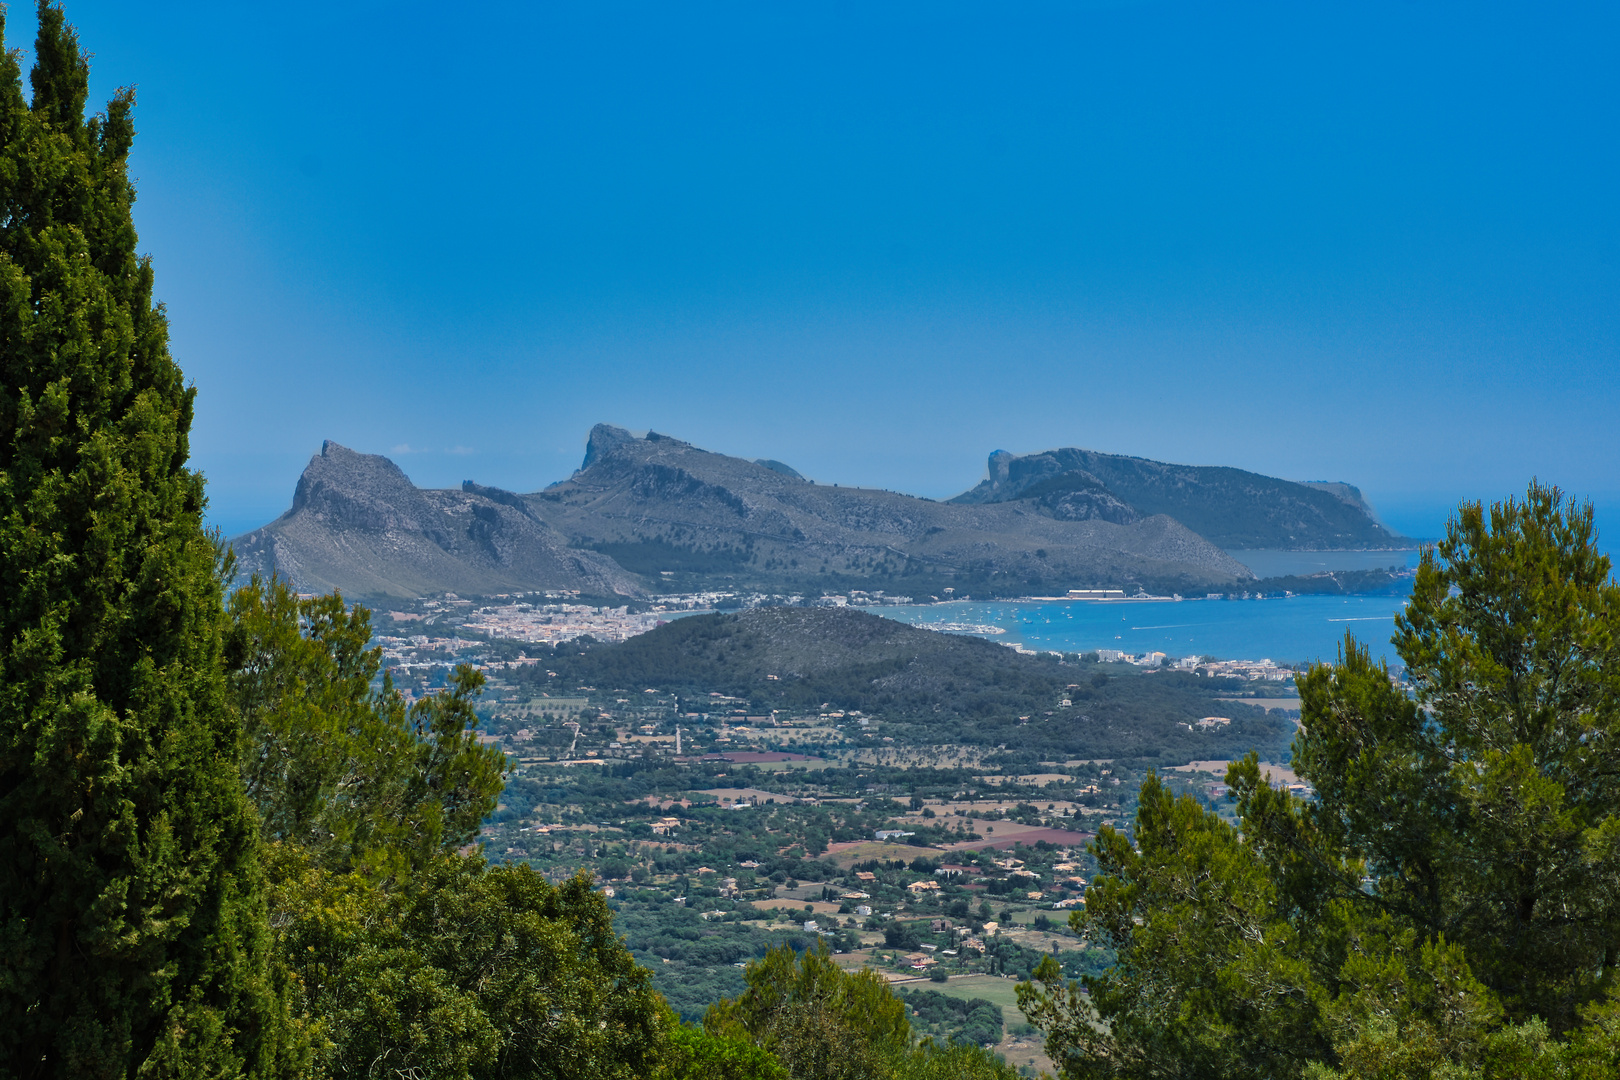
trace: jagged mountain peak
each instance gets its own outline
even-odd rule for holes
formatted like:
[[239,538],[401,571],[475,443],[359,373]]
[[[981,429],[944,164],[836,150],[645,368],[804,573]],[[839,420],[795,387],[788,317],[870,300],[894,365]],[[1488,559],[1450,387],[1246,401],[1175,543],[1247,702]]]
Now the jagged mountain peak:
[[621,445],[643,438],[627,429],[606,423],[599,423],[594,425],[588,435],[586,451],[579,472],[586,469]]
[[1156,591],[1193,591],[1251,580],[1252,575],[1220,547],[1382,547],[1394,538],[1359,508],[1352,488],[1332,491],[1228,468],[1182,466],[1070,448],[1020,456],[1001,449],[989,456],[987,480],[948,504],[883,490],[814,484],[772,458],[751,460],[708,451],[666,434],[599,424],[591,429],[582,466],[571,478],[529,495],[466,481],[456,490],[419,490],[392,460],[326,441],[301,475],[291,511],[236,543],[245,569],[275,569],[313,589],[339,587],[352,594],[482,593],[533,588],[571,588],[599,596],[655,588],[753,590],[811,594],[822,588],[876,587],[902,593],[1017,595],[1075,588],[1145,586]]
[[576,551],[518,495],[467,481],[461,490],[420,490],[388,457],[358,452],[327,439],[300,476],[290,510],[271,524],[232,540],[242,573],[278,574],[305,590],[339,590],[350,596],[413,596],[448,591],[476,594],[523,589],[571,589],[594,595],[640,594],[640,585],[609,559],[589,551]]
[[697,449],[682,440],[651,430],[639,433],[612,424],[598,423],[591,430],[587,439],[586,452],[576,476],[625,447],[647,447],[662,444],[663,448],[676,448]]
[[373,527],[386,527],[385,520],[398,524],[407,519],[424,517],[419,491],[396,463],[384,456],[357,452],[331,440],[324,440],[319,454],[312,457],[299,479],[289,514],[305,511],[342,517],[352,514],[375,517],[369,524]]
[[715,574],[727,582],[755,581],[758,588],[799,592],[853,579],[891,581],[895,589],[938,589],[1007,579],[1006,589],[1032,592],[1099,581],[1147,582],[1169,589],[1248,579],[1247,570],[1173,520],[1152,520],[1104,492],[1053,491],[1050,506],[1032,514],[1022,506],[952,506],[896,492],[811,483],[766,461],[752,461],[709,451],[667,436],[619,437],[622,428],[592,439],[598,450],[589,467],[531,497],[535,511],[576,543],[610,555],[634,573],[709,588]]

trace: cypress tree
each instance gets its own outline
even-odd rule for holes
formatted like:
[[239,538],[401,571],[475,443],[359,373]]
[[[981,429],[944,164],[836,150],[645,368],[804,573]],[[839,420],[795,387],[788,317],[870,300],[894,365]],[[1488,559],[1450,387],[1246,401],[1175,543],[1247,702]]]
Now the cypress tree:
[[288,1032],[271,968],[253,812],[244,798],[237,761],[240,739],[221,660],[223,617],[219,547],[203,528],[203,478],[186,466],[194,394],[168,352],[165,311],[152,303],[153,267],[137,254],[127,162],[133,136],[133,91],[120,90],[100,116],[85,118],[89,64],[60,8],[41,1],[31,102],[24,98],[16,52],[0,55],[0,1075],[17,1077],[260,1076],[282,1069]]

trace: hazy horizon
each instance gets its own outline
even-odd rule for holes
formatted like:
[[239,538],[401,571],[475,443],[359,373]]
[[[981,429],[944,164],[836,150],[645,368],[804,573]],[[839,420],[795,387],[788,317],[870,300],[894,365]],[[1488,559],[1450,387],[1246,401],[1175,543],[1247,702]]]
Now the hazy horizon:
[[[593,422],[655,429],[722,453],[779,459],[820,480],[947,498],[978,481],[987,453],[1067,446],[1357,485],[1394,529],[1432,537],[1459,500],[1521,493],[1532,475],[1606,507],[1620,505],[1620,218],[1616,205],[1620,11],[1601,5],[1375,3],[1348,8],[1167,3],[827,6],[486,5],[474,17],[448,4],[288,4],[276,10],[76,0],[66,9],[92,59],[92,109],[121,85],[138,85],[135,220],[171,319],[173,353],[199,391],[193,459],[209,478],[211,520],[232,533],[276,517],[322,439],[393,457],[423,486],[479,482],[528,491],[570,474]],[[20,5],[8,17],[9,46],[30,44],[34,16]]]
[[[1419,541],[1434,540],[1443,535],[1446,521],[1458,505],[1396,503],[1390,506],[1380,505],[1364,490],[1380,519],[1400,536]],[[233,519],[221,515],[210,506],[209,521],[227,536],[236,536],[271,522],[290,507],[297,478],[309,458],[299,460],[278,503],[272,497],[261,512],[250,510]],[[418,487],[459,488],[462,480],[492,483],[485,477],[469,474],[455,480],[428,482],[413,474],[412,466],[421,463],[421,455],[413,450],[405,453],[348,447],[364,453],[380,453],[394,461]],[[988,475],[987,464],[981,464],[978,475],[954,488],[939,492],[920,492],[891,487],[886,489],[937,500],[949,499],[971,488]],[[1615,522],[1620,529],[1620,505],[1594,501],[1594,518],[1604,537],[1610,537],[1604,522]],[[576,461],[574,466],[559,476],[501,486],[522,493],[537,491],[572,474],[581,462]],[[835,477],[808,476],[818,483],[873,487],[882,486],[847,484]],[[1522,495],[1522,491],[1509,491],[1500,496],[1480,496],[1487,504],[1496,498]],[[446,471],[441,463],[434,463],[434,475],[455,473],[453,465]],[[1283,477],[1295,480],[1344,480],[1336,477]],[[733,453],[733,456],[759,458],[775,455]],[[1219,465],[1223,462],[1176,462],[1174,464]],[[730,452],[709,445],[700,448],[726,454]],[[1039,447],[1017,452],[1027,453],[1055,447]],[[585,448],[583,437],[578,451],[582,460]],[[660,433],[682,438],[678,432],[668,431]],[[1578,499],[1587,498],[1577,492],[1569,492]],[[788,460],[787,464],[798,469],[797,463]]]

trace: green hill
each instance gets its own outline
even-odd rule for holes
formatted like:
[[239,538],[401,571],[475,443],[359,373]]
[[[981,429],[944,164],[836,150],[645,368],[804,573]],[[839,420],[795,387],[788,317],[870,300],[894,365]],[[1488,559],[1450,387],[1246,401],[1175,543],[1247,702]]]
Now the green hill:
[[[584,685],[653,689],[687,695],[693,712],[708,707],[689,700],[717,692],[746,699],[751,713],[857,710],[882,723],[882,733],[902,745],[962,744],[1001,747],[1042,757],[1146,757],[1176,764],[1195,759],[1239,756],[1253,748],[1272,761],[1286,755],[1294,724],[1279,714],[1215,697],[1234,689],[1231,683],[1180,672],[1147,672],[1127,664],[1093,662],[1075,655],[1024,655],[983,639],[924,630],[855,610],[835,608],[770,608],[735,614],[685,617],[619,644],[577,643],[559,648],[548,669],[531,668],[516,678],[557,687]],[[1232,720],[1210,732],[1189,725],[1214,713]]]

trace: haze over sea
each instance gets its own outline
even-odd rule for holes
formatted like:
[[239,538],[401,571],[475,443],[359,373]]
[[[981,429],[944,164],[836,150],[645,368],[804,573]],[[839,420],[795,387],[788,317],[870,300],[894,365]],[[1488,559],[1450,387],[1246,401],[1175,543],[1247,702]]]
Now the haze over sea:
[[[1244,599],[1187,598],[1177,602],[991,601],[869,608],[871,612],[921,627],[976,626],[989,628],[981,634],[991,640],[1035,649],[1083,652],[1113,648],[1132,655],[1159,650],[1173,657],[1199,655],[1225,659],[1269,659],[1282,663],[1335,659],[1347,631],[1393,665],[1399,661],[1388,641],[1394,631],[1394,616],[1406,605],[1405,595],[1299,595]],[[1418,551],[1368,552],[1239,551],[1230,553],[1262,576],[1416,565]]]

